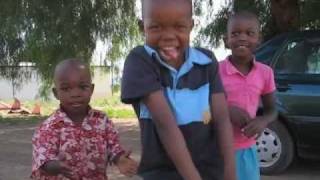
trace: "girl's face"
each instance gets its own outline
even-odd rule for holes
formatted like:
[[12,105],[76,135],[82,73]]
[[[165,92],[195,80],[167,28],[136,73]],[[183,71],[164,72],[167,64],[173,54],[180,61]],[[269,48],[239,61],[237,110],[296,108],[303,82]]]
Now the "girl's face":
[[257,21],[253,19],[246,18],[236,17],[228,23],[227,45],[231,49],[233,58],[234,57],[239,57],[235,59],[251,59],[253,55],[256,48],[260,42],[259,25]]

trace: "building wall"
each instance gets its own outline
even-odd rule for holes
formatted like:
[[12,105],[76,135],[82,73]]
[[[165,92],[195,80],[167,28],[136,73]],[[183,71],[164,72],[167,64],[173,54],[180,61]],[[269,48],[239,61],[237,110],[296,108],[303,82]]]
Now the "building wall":
[[[12,99],[14,94],[18,99],[23,100],[34,100],[39,98],[39,88],[42,80],[38,76],[36,71],[31,67],[16,67],[21,71],[27,72],[30,78],[21,78],[24,80],[18,80],[21,81],[20,86],[13,89],[12,81],[7,79],[0,77],[0,100],[5,100]],[[111,77],[110,73],[107,69],[107,67],[93,67],[92,70],[94,75],[93,78],[93,82],[95,85],[95,87],[92,99],[98,98],[102,98],[111,95]],[[50,93],[50,98],[54,98],[51,92]]]

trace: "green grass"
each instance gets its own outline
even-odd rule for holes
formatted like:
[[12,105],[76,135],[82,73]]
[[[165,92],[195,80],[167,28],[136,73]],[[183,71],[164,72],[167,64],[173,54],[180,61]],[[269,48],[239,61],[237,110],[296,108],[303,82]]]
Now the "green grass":
[[[7,123],[11,124],[27,122],[34,123],[39,122],[39,121],[44,119],[48,116],[58,107],[59,103],[59,102],[55,100],[50,100],[52,101],[23,101],[21,102],[23,106],[31,110],[32,110],[35,104],[38,103],[41,105],[41,116],[15,115],[1,115],[0,113],[0,123]],[[106,112],[109,118],[134,118],[135,116],[134,112],[131,106],[125,105],[120,102],[120,98],[118,94],[114,95],[115,96],[104,98],[91,100],[90,104],[92,107],[100,110]],[[6,101],[6,103],[10,104],[13,102],[11,101]]]
[[135,116],[134,111],[129,109],[115,109],[109,108],[104,111],[108,114],[108,117],[113,118],[134,118]]
[[24,124],[37,123],[47,118],[47,116],[18,116],[20,117],[16,116],[1,116],[0,114],[0,124],[14,125],[19,124]]
[[122,104],[119,99],[120,99],[119,95],[115,95],[113,96],[108,98],[102,99],[97,99],[90,102],[92,103],[90,103],[93,108],[96,108],[103,111],[107,113],[108,117],[113,118],[134,118],[135,116],[133,109],[130,106]]

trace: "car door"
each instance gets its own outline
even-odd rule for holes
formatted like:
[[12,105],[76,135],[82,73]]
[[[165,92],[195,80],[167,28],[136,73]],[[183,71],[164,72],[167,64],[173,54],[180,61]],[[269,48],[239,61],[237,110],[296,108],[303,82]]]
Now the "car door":
[[309,151],[316,149],[320,149],[320,72],[320,39],[314,40],[301,38],[293,40],[287,42],[276,56],[275,60],[272,65],[275,71],[275,77],[277,89],[277,95],[278,101],[284,110],[287,117],[289,117],[289,122],[294,124],[294,130],[296,131],[298,147],[302,149],[308,154]]

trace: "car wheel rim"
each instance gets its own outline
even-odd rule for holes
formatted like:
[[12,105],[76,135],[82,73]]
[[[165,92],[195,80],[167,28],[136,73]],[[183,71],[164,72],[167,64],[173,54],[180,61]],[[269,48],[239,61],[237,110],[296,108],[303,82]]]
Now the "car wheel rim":
[[260,167],[269,167],[273,165],[279,160],[282,149],[281,148],[281,143],[280,139],[276,133],[270,129],[266,128],[268,129],[265,129],[261,136],[258,138],[256,143],[257,147],[257,151],[259,156],[260,162]]

